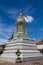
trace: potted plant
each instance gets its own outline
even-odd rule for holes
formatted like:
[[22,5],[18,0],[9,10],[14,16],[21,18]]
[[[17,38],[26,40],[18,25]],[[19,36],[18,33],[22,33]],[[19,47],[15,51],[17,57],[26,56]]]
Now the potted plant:
[[16,61],[16,62],[20,63],[18,62],[22,62],[21,61],[20,55],[21,53],[18,48],[16,52],[15,52],[17,56]]

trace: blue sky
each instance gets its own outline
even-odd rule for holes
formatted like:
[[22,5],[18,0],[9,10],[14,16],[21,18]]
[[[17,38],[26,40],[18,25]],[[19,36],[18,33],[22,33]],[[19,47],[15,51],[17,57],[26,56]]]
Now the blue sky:
[[29,38],[34,39],[37,41],[41,40],[42,38],[43,40],[43,0],[0,0],[0,43],[5,43],[8,38],[14,33],[15,33],[15,29],[14,31],[15,27],[15,25],[16,19],[19,14],[20,9],[22,9],[22,11],[27,23],[26,26]]

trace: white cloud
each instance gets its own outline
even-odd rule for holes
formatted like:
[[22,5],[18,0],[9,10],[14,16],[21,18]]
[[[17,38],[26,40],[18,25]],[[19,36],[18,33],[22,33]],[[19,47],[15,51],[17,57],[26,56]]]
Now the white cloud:
[[5,12],[9,14],[14,14],[12,15],[17,14],[17,10],[11,9],[7,9],[9,10],[4,9],[4,13]]
[[8,27],[7,28],[5,27],[0,27],[0,35],[2,35],[6,38],[10,38],[8,37],[13,33],[14,27],[12,26]]
[[37,39],[33,38],[34,41]]
[[0,40],[0,45],[3,44],[7,44],[7,41],[9,40],[2,38]]
[[5,13],[12,14],[14,14],[15,11],[11,9],[2,9]]
[[16,17],[19,11],[20,10],[14,9],[3,9],[3,11],[8,14],[9,14],[8,17],[9,18],[13,19],[13,21]]
[[24,17],[26,21],[27,22],[31,22],[35,19],[31,16],[24,16]]
[[40,28],[41,31],[43,31],[43,28]]
[[0,24],[0,44],[6,44],[7,43],[7,39],[11,37],[9,36],[11,36],[13,32],[16,32],[14,30],[14,26],[12,26],[6,27],[5,24],[1,23]]

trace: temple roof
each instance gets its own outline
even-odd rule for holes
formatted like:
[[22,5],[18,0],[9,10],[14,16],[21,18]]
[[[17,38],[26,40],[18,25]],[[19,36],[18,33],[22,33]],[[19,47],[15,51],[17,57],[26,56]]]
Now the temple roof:
[[43,38],[41,41],[36,44],[38,45],[43,45]]

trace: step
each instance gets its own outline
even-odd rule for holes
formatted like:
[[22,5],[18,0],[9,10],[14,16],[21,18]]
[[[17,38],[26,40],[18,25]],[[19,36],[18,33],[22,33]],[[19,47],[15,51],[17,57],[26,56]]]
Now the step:
[[13,43],[11,44],[6,45],[9,46],[13,46],[14,44],[14,46],[18,45],[22,45],[29,46],[27,45],[32,46],[36,46],[36,44],[32,44],[24,43]]
[[[20,50],[20,52],[27,52],[25,53],[29,52],[29,53],[33,52],[34,53],[35,52],[36,53],[40,51],[36,50]],[[16,52],[18,50],[6,50],[3,52]]]
[[6,47],[5,50],[8,49],[37,49],[37,47],[33,47],[25,46],[13,46],[9,47]]

